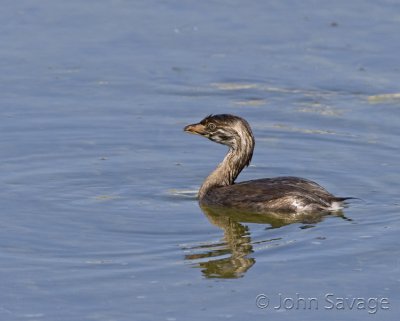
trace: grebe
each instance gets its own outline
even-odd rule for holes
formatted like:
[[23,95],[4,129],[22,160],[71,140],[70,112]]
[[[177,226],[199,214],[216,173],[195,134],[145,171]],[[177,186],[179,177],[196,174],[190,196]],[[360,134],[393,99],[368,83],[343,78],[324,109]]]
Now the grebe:
[[228,114],[208,115],[199,123],[187,125],[184,129],[185,132],[197,134],[229,147],[229,151],[223,160],[217,167],[205,180],[199,190],[198,196],[200,205],[205,206],[232,208],[257,213],[287,213],[294,214],[333,211],[339,209],[342,202],[349,198],[336,197],[316,183],[307,179],[295,177],[280,177],[259,179],[236,183],[235,180],[244,167],[249,165],[252,158],[255,142],[251,129],[247,121],[240,117]]

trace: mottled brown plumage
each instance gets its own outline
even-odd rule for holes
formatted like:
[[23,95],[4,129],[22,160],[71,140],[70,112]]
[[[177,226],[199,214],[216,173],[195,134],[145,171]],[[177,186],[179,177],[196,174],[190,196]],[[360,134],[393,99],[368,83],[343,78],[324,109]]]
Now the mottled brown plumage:
[[200,123],[187,125],[184,129],[188,133],[198,134],[218,143],[229,146],[229,150],[223,161],[217,167],[204,181],[199,191],[199,201],[202,206],[228,207],[260,213],[276,212],[289,213],[302,213],[322,211],[329,211],[346,199],[336,197],[314,182],[306,179],[295,177],[285,177],[267,178],[235,183],[236,178],[244,167],[249,165],[252,157],[255,143],[251,129],[247,121],[239,117],[227,114],[206,116]]

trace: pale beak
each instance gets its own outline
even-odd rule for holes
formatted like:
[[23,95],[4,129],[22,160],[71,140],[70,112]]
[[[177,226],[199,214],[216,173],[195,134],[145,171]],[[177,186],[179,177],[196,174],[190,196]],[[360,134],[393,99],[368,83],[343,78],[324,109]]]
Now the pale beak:
[[184,131],[190,133],[194,134],[205,135],[206,134],[205,127],[205,126],[199,123],[197,124],[191,124],[184,127]]

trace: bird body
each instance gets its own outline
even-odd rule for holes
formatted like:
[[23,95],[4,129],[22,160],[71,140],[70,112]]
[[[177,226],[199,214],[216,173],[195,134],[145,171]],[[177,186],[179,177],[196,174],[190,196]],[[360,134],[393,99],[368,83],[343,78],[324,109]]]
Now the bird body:
[[226,114],[208,116],[199,123],[186,126],[184,130],[190,133],[201,135],[215,142],[229,146],[229,150],[223,161],[216,168],[205,180],[199,190],[199,201],[201,205],[208,206],[230,208],[259,213],[266,213],[270,212],[291,214],[302,213],[313,213],[321,211],[332,211],[338,209],[345,198],[336,197],[316,183],[307,179],[295,177],[282,177],[258,179],[238,183],[234,183],[241,170],[250,164],[255,144],[254,137],[247,121],[237,116]]
[[289,212],[293,213],[300,212],[311,212],[333,210],[338,209],[339,203],[345,199],[335,197],[318,184],[306,179],[295,177],[277,177],[273,178],[267,178],[248,181],[212,189],[200,199],[202,204],[210,206],[233,207],[237,209],[246,210],[253,212],[262,212],[266,211],[277,212]]

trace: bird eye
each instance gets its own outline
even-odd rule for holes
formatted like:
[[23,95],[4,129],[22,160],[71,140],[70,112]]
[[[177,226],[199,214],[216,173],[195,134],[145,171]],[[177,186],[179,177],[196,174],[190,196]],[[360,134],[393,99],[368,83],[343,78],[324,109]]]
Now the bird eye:
[[209,123],[207,126],[209,130],[215,130],[216,126],[214,123]]

